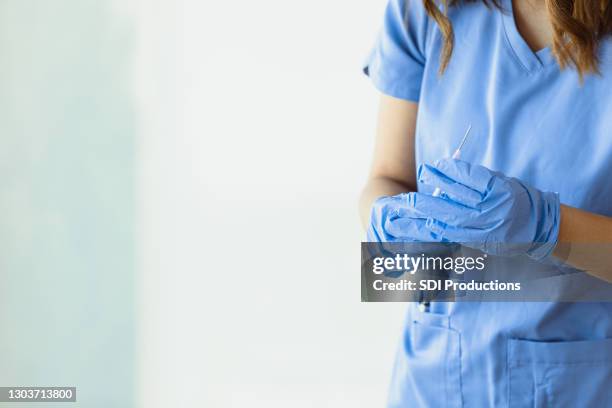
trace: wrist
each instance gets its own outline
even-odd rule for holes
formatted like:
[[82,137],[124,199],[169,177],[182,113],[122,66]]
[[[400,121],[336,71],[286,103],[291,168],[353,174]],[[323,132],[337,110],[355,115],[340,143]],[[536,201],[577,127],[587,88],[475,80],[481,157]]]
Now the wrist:
[[562,208],[558,194],[550,192],[542,192],[542,207],[539,215],[541,220],[541,224],[536,235],[532,246],[528,252],[529,256],[534,259],[539,260],[543,259],[549,256],[554,252],[558,242],[562,215]]

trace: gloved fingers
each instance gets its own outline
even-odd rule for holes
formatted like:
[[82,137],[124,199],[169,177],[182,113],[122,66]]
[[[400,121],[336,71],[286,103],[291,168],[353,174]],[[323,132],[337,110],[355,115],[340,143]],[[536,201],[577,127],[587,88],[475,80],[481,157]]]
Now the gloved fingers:
[[432,241],[432,235],[425,225],[427,216],[420,216],[413,206],[409,205],[412,193],[406,193],[393,196],[384,196],[376,200],[372,207],[369,226],[366,237],[369,242],[393,243],[395,242]]
[[390,216],[394,216],[398,208],[404,200],[395,196],[384,196],[379,198],[372,204],[370,215],[370,223],[367,231],[366,238],[368,242],[391,242],[395,241],[395,238],[387,233],[384,229],[382,223]]
[[373,204],[371,208],[370,217],[370,223],[371,227],[375,229],[378,228],[380,222],[390,216],[394,216],[396,214],[397,210],[406,200],[396,196],[384,196],[378,198]]
[[441,237],[435,234],[426,226],[427,218],[400,217],[395,219],[388,219],[385,223],[384,228],[385,232],[394,238],[394,239],[405,242],[409,241],[420,242],[441,242]]
[[474,223],[480,212],[473,208],[468,207],[459,203],[440,197],[435,197],[425,194],[415,193],[409,200],[409,208],[413,208],[415,213],[420,217],[428,218],[432,218],[449,225],[457,227],[466,227]]
[[451,179],[434,167],[430,165],[424,164],[419,167],[418,176],[418,181],[431,186],[435,188],[439,188],[447,198],[468,207],[477,208],[483,199],[482,194],[475,190]]
[[438,172],[444,175],[448,178],[454,181],[472,189],[484,196],[487,192],[490,186],[491,181],[495,175],[491,170],[483,166],[472,164],[461,160],[449,158],[445,158],[437,161],[432,167],[438,170]]
[[447,241],[458,243],[472,243],[479,244],[485,242],[487,234],[487,230],[477,228],[465,227],[456,227],[430,217],[426,223],[427,228],[430,229],[433,234],[441,237]]
[[379,232],[375,229],[373,225],[369,225],[371,226],[367,229],[366,236],[366,242],[384,242],[383,238]]
[[385,248],[384,243],[389,243],[410,242],[413,240],[408,237],[403,237],[398,234],[398,236],[394,235],[395,231],[392,233],[387,230],[387,226],[386,226],[382,228],[376,228],[372,227],[368,228],[366,235],[366,242],[375,242],[383,244],[383,248]]

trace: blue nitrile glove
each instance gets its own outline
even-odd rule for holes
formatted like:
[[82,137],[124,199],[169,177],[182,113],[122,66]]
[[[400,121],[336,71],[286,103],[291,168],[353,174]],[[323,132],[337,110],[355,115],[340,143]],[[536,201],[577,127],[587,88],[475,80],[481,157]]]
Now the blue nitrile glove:
[[479,165],[474,165],[457,159],[441,159],[434,165],[420,165],[418,173],[418,181],[443,190],[440,197],[419,195],[414,205],[414,212],[428,215],[426,226],[441,240],[464,243],[491,254],[500,255],[519,255],[525,253],[535,259],[541,259],[551,254],[555,247],[558,236],[560,216],[560,203],[558,194],[550,192],[543,192],[520,181]]
[[[439,242],[439,238],[426,227],[427,215],[419,214],[414,205],[418,193],[407,193],[394,196],[387,196],[377,199],[372,206],[369,227],[367,233],[367,242],[383,243],[373,248],[372,256],[381,256],[394,257],[396,253],[414,253],[416,257],[423,253],[433,251],[437,253],[441,251],[449,252],[448,244],[441,247],[432,247],[430,242]],[[403,275],[404,271],[393,271],[387,270],[383,275],[391,277],[398,278]],[[407,243],[398,247],[397,243]],[[426,244],[418,244],[422,241]]]
[[413,204],[415,193],[407,193],[394,196],[385,196],[376,200],[372,206],[370,220],[370,224],[367,233],[367,242],[439,242],[440,240],[428,229],[426,225],[428,217],[416,211]]

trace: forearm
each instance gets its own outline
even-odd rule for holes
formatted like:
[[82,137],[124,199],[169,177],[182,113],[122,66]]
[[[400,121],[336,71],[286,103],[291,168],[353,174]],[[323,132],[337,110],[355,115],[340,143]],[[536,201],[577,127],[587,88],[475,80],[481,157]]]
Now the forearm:
[[595,214],[571,207],[562,205],[561,210],[560,226],[558,242],[554,255],[564,260],[570,265],[612,283],[612,218]]
[[376,178],[371,178],[362,191],[359,204],[361,222],[366,230],[370,221],[370,213],[372,205],[377,199],[383,196],[391,196],[412,191],[416,191],[416,187],[385,177],[380,177]]

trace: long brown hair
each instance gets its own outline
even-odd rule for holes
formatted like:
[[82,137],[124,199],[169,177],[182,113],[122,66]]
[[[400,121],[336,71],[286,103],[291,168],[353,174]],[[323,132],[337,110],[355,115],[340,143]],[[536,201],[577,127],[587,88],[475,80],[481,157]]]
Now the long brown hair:
[[[581,78],[587,73],[599,73],[598,48],[599,44],[603,38],[612,33],[612,5],[610,0],[545,0],[546,5],[553,31],[552,50],[561,68],[570,67],[575,67]],[[444,38],[444,43],[441,53],[440,73],[444,72],[448,64],[453,51],[454,36],[452,25],[447,16],[448,8],[457,5],[463,1],[468,2],[482,1],[487,7],[494,7],[502,9],[501,0],[422,0],[426,11],[430,17],[436,21]],[[437,2],[441,2],[442,10],[438,7]]]

